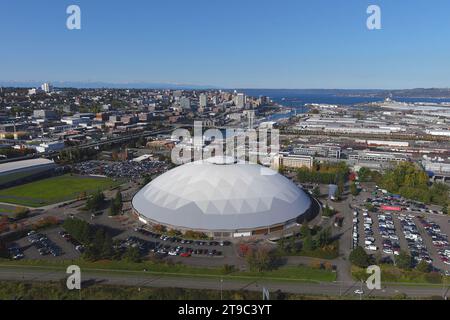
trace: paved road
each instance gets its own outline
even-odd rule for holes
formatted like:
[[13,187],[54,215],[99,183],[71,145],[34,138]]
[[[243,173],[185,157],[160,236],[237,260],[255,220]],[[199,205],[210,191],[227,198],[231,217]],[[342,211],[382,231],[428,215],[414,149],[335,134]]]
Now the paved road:
[[[274,292],[278,290],[289,293],[302,294],[327,295],[350,297],[360,297],[355,295],[354,291],[361,288],[361,284],[357,282],[345,283],[320,283],[316,284],[292,282],[273,282],[262,280],[258,280],[246,282],[242,280],[224,280],[222,284],[219,277],[215,278],[203,278],[199,277],[193,278],[187,277],[187,278],[153,275],[143,272],[115,272],[110,270],[107,274],[95,270],[82,272],[82,280],[85,281],[113,285],[122,285],[138,287],[170,287],[219,290],[222,286],[223,290],[240,290],[261,291],[263,287],[267,288],[270,292]],[[48,281],[57,281],[68,277],[63,271],[46,270],[41,268],[17,268],[0,266],[0,280],[37,281],[47,282]],[[411,297],[419,297],[442,296],[449,295],[449,288],[438,287],[413,287],[411,286],[403,287],[396,285],[388,285],[379,291],[370,291],[365,288],[363,297],[374,296],[380,297],[385,296],[392,296],[403,293]]]

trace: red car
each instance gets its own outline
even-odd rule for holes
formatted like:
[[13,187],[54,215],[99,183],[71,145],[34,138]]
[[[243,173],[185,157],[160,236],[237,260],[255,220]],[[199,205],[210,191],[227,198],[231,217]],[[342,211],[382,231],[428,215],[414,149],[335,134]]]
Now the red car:
[[191,255],[191,253],[187,252],[182,253],[180,256],[183,257],[190,257]]

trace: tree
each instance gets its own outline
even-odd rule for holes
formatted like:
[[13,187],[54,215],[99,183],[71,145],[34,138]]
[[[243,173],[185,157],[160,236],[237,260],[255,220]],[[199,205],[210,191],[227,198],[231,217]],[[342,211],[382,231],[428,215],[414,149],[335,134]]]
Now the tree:
[[380,173],[376,171],[371,171],[369,168],[363,167],[358,171],[358,180],[361,182],[379,182],[381,179],[381,175]]
[[280,252],[284,253],[284,252],[286,248],[286,238],[283,236],[278,240],[277,245],[277,246],[280,251]]
[[424,261],[420,261],[419,264],[417,264],[416,268],[419,272],[428,273],[432,271],[431,265]]
[[101,250],[101,257],[104,259],[112,259],[114,255],[113,241],[110,235],[106,233],[104,237],[104,239]]
[[329,244],[331,239],[331,230],[330,228],[326,228],[321,231],[318,236],[318,243],[319,247],[323,247]]
[[332,217],[335,213],[335,211],[327,205],[325,205],[325,207],[323,209],[323,216],[328,217]]
[[290,236],[289,243],[289,247],[290,253],[294,254],[297,253],[298,249],[296,239],[293,235],[291,238]]
[[320,188],[317,185],[312,191],[312,193],[313,197],[318,198],[321,196]]
[[152,181],[152,177],[149,175],[147,174],[144,176],[143,185],[147,185],[148,184]]
[[122,210],[123,206],[122,199],[122,194],[120,190],[116,193],[116,195],[111,202],[110,211],[110,216],[114,216],[120,214]]
[[445,204],[442,210],[443,213],[448,215],[449,213],[450,215],[450,212],[448,208],[448,207],[447,203],[446,206]]
[[339,180],[338,182],[338,186],[336,194],[336,198],[338,199],[342,199],[344,193],[345,185],[344,187],[344,182],[343,180]]
[[307,251],[311,251],[315,249],[316,247],[315,242],[311,234],[308,234],[303,240],[302,246],[303,250]]
[[357,185],[353,182],[352,182],[350,186],[350,192],[353,196],[357,196],[359,193]]
[[251,270],[261,272],[270,270],[273,268],[276,257],[275,253],[266,247],[255,247],[257,248],[252,248],[247,252],[246,259],[249,266]]
[[307,222],[305,221],[302,225],[300,229],[300,236],[301,238],[305,238],[309,235],[311,235],[311,231]]
[[350,253],[349,258],[350,262],[355,265],[362,268],[366,268],[368,267],[370,262],[370,258],[369,256],[364,249],[360,246],[358,246]]
[[63,224],[63,228],[73,237],[81,243],[86,245],[90,243],[91,239],[91,235],[92,231],[91,227],[86,221],[74,218],[75,219],[66,219]]
[[13,216],[15,220],[21,220],[27,218],[30,212],[31,211],[27,208],[23,207],[16,207],[14,211],[14,212]]
[[428,174],[414,163],[404,162],[399,164],[394,168],[385,173],[379,183],[382,187],[392,193],[396,193],[402,195],[403,197],[427,203],[434,203],[443,206],[448,203],[450,187],[442,183],[434,183],[430,188]]
[[141,262],[141,255],[139,249],[136,247],[128,247],[123,256],[123,259],[129,262],[137,263]]
[[410,269],[412,266],[412,258],[407,252],[403,251],[401,251],[396,259],[396,265],[400,268],[406,270]]
[[141,147],[146,145],[147,141],[145,137],[142,136],[137,140],[136,145],[137,147]]
[[365,207],[369,212],[375,212],[375,206],[371,203],[367,203],[366,202]]
[[179,230],[175,229],[171,229],[167,231],[167,235],[171,237],[178,237],[182,235],[182,232]]
[[9,258],[9,254],[6,243],[2,240],[0,240],[0,258]]
[[99,191],[90,196],[86,203],[86,209],[92,212],[99,210],[102,206],[104,202],[105,198],[103,192]]

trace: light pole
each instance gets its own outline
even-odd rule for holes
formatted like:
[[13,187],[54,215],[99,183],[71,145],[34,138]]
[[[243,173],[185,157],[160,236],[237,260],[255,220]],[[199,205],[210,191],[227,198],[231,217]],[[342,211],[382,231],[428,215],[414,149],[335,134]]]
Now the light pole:
[[220,295],[222,301],[223,299],[223,278],[221,278],[220,281],[221,284],[220,289]]
[[361,280],[361,287],[360,296],[360,300],[362,300],[363,290],[363,280]]
[[447,298],[446,291],[447,293],[446,286],[446,280],[447,276],[445,275],[444,274],[443,281],[443,299],[446,300],[447,300]]

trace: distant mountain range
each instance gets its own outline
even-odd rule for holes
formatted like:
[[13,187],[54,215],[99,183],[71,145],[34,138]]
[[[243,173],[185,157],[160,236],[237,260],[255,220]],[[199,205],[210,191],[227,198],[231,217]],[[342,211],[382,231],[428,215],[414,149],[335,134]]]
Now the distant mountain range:
[[423,98],[446,99],[450,98],[450,88],[417,88],[415,89],[398,89],[394,90],[376,89],[243,89],[250,94],[258,95],[262,92],[269,95],[271,92],[275,92],[279,95],[289,96],[306,95],[324,95],[342,97],[350,97],[373,98],[383,99],[388,97],[409,98]]
[[216,87],[208,85],[181,84],[167,83],[154,83],[140,82],[120,83],[98,82],[88,82],[66,81],[0,81],[0,86],[5,87],[21,87],[30,88],[39,87],[42,83],[47,82],[51,83],[55,88],[77,88],[81,89],[85,88],[94,89],[104,88],[119,89],[183,89],[187,90],[198,89],[217,89]]

